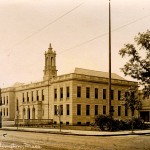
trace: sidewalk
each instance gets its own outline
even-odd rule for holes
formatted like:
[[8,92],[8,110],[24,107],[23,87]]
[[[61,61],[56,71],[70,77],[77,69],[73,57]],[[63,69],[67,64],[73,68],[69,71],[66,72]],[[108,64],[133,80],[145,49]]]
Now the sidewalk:
[[74,130],[66,130],[62,129],[60,133],[60,129],[54,129],[38,128],[32,128],[18,127],[18,130],[17,127],[2,127],[0,130],[13,131],[31,132],[39,133],[43,133],[58,134],[71,135],[88,136],[117,136],[134,135],[139,135],[150,134],[150,130],[135,130],[133,134],[132,133],[131,131],[117,131],[113,132],[99,131],[90,131]]

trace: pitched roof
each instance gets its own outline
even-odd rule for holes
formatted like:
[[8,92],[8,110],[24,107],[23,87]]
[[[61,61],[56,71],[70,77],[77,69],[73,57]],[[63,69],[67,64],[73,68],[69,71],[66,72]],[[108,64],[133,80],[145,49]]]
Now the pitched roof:
[[[100,77],[109,78],[109,73],[107,72],[98,71],[86,69],[79,68],[75,68],[75,69],[74,73],[78,74],[82,74],[87,75]],[[114,79],[123,80],[127,80],[118,75],[114,73],[111,73],[111,78]]]

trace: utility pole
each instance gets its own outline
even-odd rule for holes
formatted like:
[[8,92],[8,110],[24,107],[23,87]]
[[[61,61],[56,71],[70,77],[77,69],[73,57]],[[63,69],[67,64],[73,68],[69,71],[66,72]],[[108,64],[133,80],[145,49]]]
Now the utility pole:
[[108,101],[109,103],[109,114],[111,118],[110,129],[111,131],[112,129],[112,113],[113,111],[111,105],[111,0],[109,0],[109,97],[108,95],[109,99]]
[[61,110],[62,112],[60,104],[57,109],[57,114],[59,118],[60,131],[61,133]]

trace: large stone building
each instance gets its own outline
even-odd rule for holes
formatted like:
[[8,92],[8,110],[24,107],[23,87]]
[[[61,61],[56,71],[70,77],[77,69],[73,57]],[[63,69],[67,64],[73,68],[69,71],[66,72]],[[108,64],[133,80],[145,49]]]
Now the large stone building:
[[[3,104],[1,108],[3,119],[8,120],[13,120],[17,118],[23,123],[30,122],[51,120],[55,123],[59,123],[60,119],[62,124],[88,124],[93,123],[96,115],[101,114],[109,114],[108,103],[108,72],[103,72],[84,69],[79,68],[75,68],[75,72],[59,76],[57,76],[56,61],[56,54],[50,45],[48,49],[45,53],[45,63],[43,81],[38,82],[29,84],[16,84],[12,87],[2,89],[2,102]],[[121,99],[121,95],[125,93],[126,89],[132,86],[137,86],[137,83],[135,82],[128,81],[121,77],[116,74],[112,73],[112,80],[111,103],[114,111],[112,116],[115,118],[123,118],[123,119],[131,117],[131,112],[123,107]]]

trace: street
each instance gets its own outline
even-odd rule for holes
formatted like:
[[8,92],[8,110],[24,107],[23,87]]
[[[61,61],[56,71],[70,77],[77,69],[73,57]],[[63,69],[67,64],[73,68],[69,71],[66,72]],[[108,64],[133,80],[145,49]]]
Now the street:
[[22,150],[20,149],[28,150],[32,150],[32,149],[36,150],[40,149],[45,150],[115,150],[136,150],[134,149],[141,150],[150,150],[150,135],[138,135],[118,136],[109,136],[105,137],[97,136],[84,136],[64,135],[56,134],[40,133],[12,131],[8,131],[0,130],[0,149],[13,149]]

